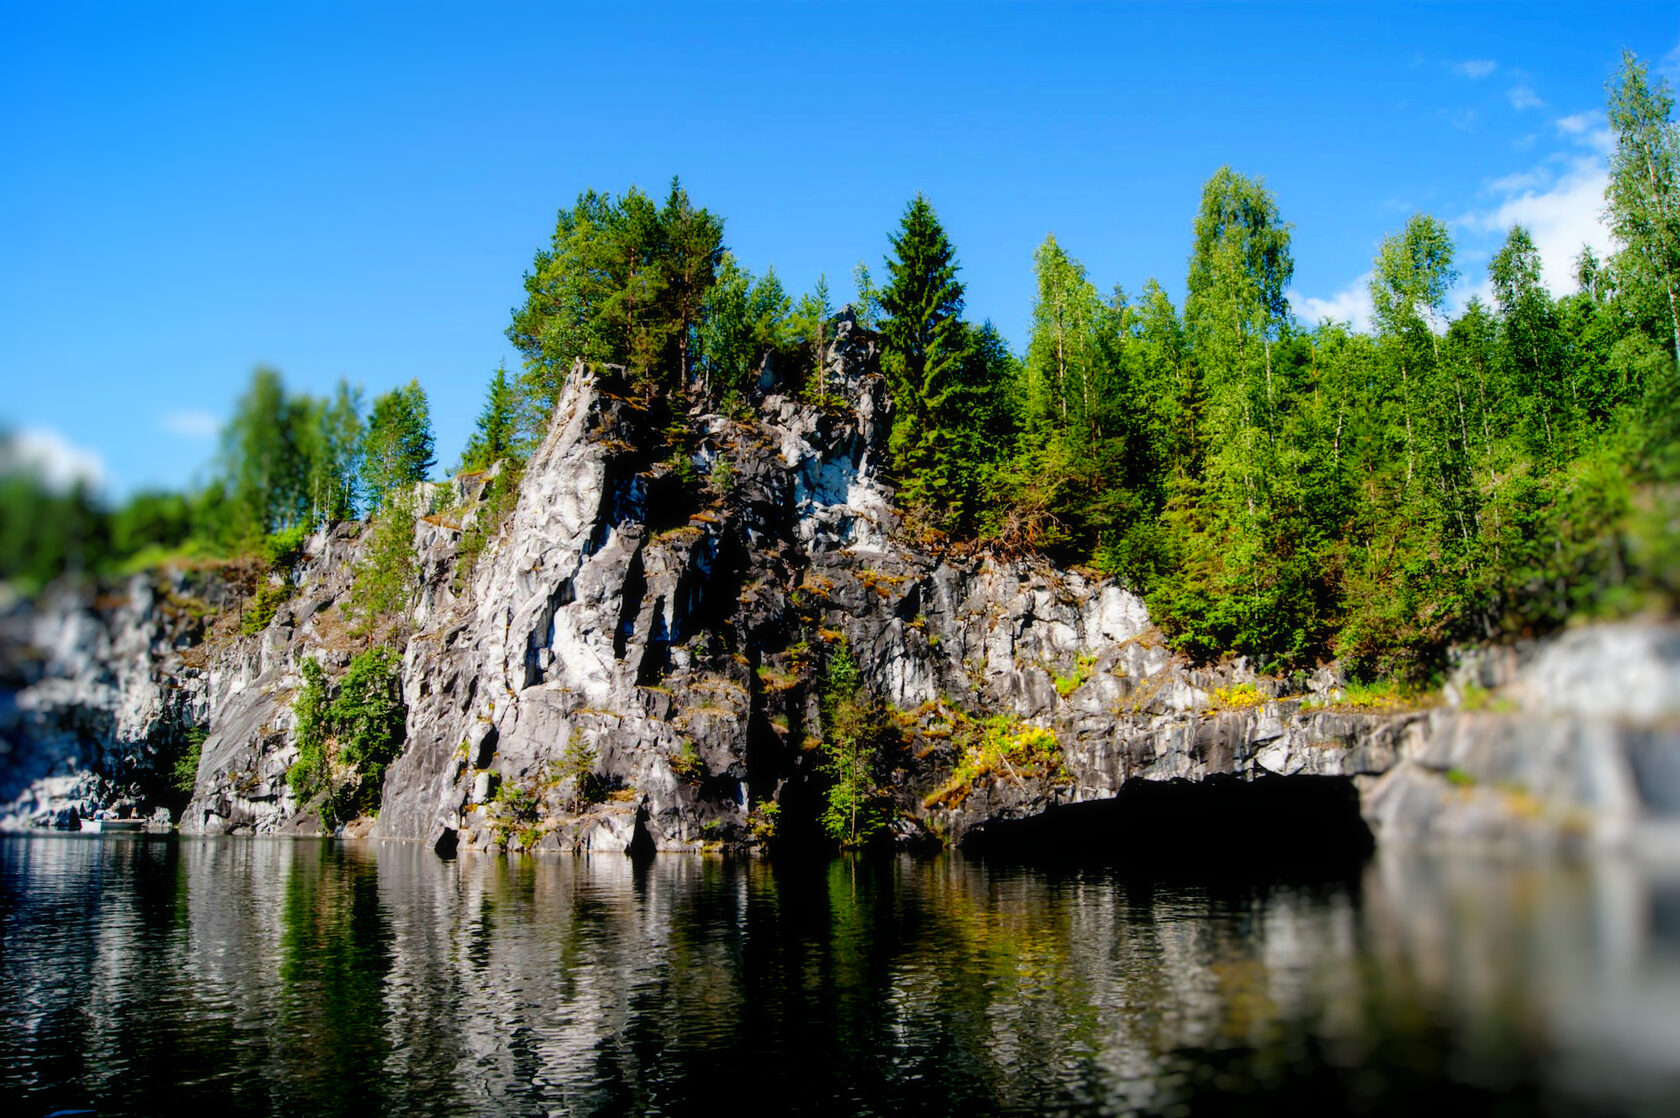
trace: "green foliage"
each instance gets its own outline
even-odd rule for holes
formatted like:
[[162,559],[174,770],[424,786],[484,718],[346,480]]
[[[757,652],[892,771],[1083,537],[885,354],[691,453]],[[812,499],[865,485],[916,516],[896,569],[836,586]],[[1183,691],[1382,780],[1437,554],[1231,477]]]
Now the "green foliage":
[[417,576],[417,559],[413,542],[417,518],[412,493],[393,494],[367,528],[371,537],[363,558],[354,565],[348,610],[364,631],[379,623],[396,618],[406,610],[414,592]]
[[195,789],[198,770],[202,756],[202,747],[208,735],[204,727],[191,727],[182,732],[181,747],[172,764],[170,782],[172,790],[183,796],[190,796]]
[[754,840],[762,844],[772,843],[776,839],[780,816],[780,805],[774,801],[763,801],[753,807],[749,813],[747,823],[748,832]]
[[582,734],[572,733],[557,767],[556,777],[568,788],[567,809],[574,813],[604,799],[606,794],[606,782],[594,771],[598,760],[598,751]]
[[26,593],[33,593],[64,573],[89,573],[110,554],[109,528],[105,512],[87,486],[79,482],[65,491],[56,491],[34,468],[14,460],[9,438],[0,441],[0,544],[0,576],[15,583]]
[[1426,708],[1440,702],[1440,693],[1432,688],[1417,685],[1400,678],[1390,678],[1369,682],[1351,681],[1323,700],[1310,700],[1302,705],[1312,708],[1326,707],[1336,709],[1365,712],[1397,711]]
[[376,647],[360,654],[352,660],[339,684],[339,693],[330,710],[331,723],[340,742],[345,760],[359,772],[371,776],[376,782],[382,778],[385,765],[394,759],[403,739],[406,711],[400,695],[400,657],[390,648]]
[[946,782],[923,800],[925,807],[958,807],[980,781],[1006,779],[1018,784],[1030,779],[1044,779],[1064,783],[1068,776],[1059,744],[1053,730],[1025,723],[1013,716],[998,715],[981,722],[959,716],[951,734],[959,749],[958,760]]
[[336,686],[336,696],[318,660],[304,659],[299,666],[305,682],[293,702],[294,740],[300,755],[287,772],[288,783],[299,803],[306,803],[322,792],[321,817],[328,826],[377,810],[385,769],[399,752],[406,733],[406,708],[401,697],[400,657],[391,649],[379,645],[354,657]]
[[288,770],[287,781],[299,804],[306,802],[327,786],[330,778],[327,745],[331,730],[330,703],[325,673],[318,661],[306,657],[299,666],[305,683],[294,700],[294,741],[300,753]]
[[1648,68],[1630,52],[1624,52],[1621,73],[1611,86],[1607,115],[1616,139],[1606,197],[1611,227],[1624,248],[1615,262],[1631,312],[1670,336],[1676,360],[1680,364],[1680,130],[1672,120],[1673,98],[1665,80],[1651,84]]
[[132,556],[149,549],[172,551],[182,548],[193,537],[194,504],[185,494],[155,491],[143,491],[132,496],[127,503],[114,511],[111,517],[111,548],[114,556]]
[[693,743],[685,740],[676,752],[668,757],[669,766],[673,775],[681,782],[697,786],[705,777],[705,767]]
[[773,269],[757,280],[739,265],[734,256],[726,252],[721,255],[715,283],[708,296],[706,315],[698,328],[701,373],[713,394],[725,400],[745,394],[754,382],[764,360],[794,344],[788,320],[792,305]]
[[258,368],[223,432],[218,475],[211,487],[222,500],[208,506],[198,531],[231,547],[241,547],[267,534],[300,525],[309,526],[353,515],[357,499],[356,477],[362,449],[361,392],[341,381],[331,401],[288,392],[276,370]]
[[500,472],[488,480],[481,496],[481,505],[463,532],[456,553],[456,570],[453,582],[455,592],[460,593],[470,581],[478,561],[489,542],[499,533],[516,507],[519,493],[519,483],[523,474],[523,462],[516,459],[504,459]]
[[889,819],[889,801],[881,789],[876,770],[889,730],[883,707],[868,692],[848,648],[842,643],[831,651],[822,679],[820,706],[823,735],[821,770],[829,782],[820,822],[828,836],[847,848],[863,845],[883,831]]
[[1053,682],[1058,695],[1064,699],[1068,697],[1088,680],[1097,659],[1093,654],[1080,653],[1076,658],[1073,670],[1066,676],[1052,672]]
[[901,498],[929,524],[943,530],[968,530],[976,515],[982,466],[996,458],[1000,448],[986,437],[997,401],[997,389],[1008,367],[989,327],[977,331],[962,320],[964,295],[953,248],[928,201],[919,194],[907,207],[898,233],[891,238],[893,254],[887,261],[890,280],[880,292],[882,366],[896,397],[890,448],[901,480]]
[[865,262],[860,260],[854,265],[851,273],[856,291],[856,301],[852,304],[857,323],[865,330],[871,330],[875,328],[880,311],[880,292]]
[[255,593],[243,604],[239,628],[243,635],[252,636],[268,627],[279,607],[294,594],[297,586],[298,568],[309,533],[308,525],[299,523],[265,536],[257,549],[264,564]]
[[540,792],[533,781],[520,782],[502,781],[497,787],[490,804],[490,821],[495,840],[498,844],[528,850],[540,835]]
[[416,380],[375,398],[364,439],[360,471],[370,505],[375,512],[382,510],[401,494],[425,479],[435,464],[428,398]]
[[310,535],[310,530],[307,524],[296,524],[270,534],[263,539],[259,554],[273,571],[294,571],[303,556],[304,547]]
[[706,488],[711,495],[719,500],[726,499],[734,489],[734,470],[727,456],[720,452],[713,460],[706,479]]
[[463,453],[457,473],[487,470],[497,462],[517,455],[522,457],[528,444],[519,437],[519,401],[513,384],[508,378],[505,365],[499,365],[487,389],[486,403],[477,420],[475,428]]
[[289,583],[277,582],[265,576],[259,582],[256,591],[244,605],[240,618],[240,633],[245,636],[253,636],[267,628],[281,604],[290,599],[293,589]]
[[800,351],[800,371],[804,376],[806,395],[813,400],[824,401],[828,399],[824,358],[830,337],[828,323],[833,314],[826,275],[820,275],[814,292],[803,295],[793,307],[788,324],[789,332],[797,339]]
[[560,210],[550,247],[540,251],[525,278],[526,302],[515,310],[507,335],[526,360],[520,384],[526,432],[540,436],[574,362],[624,364],[646,392],[685,386],[696,366],[705,307],[723,256],[722,219],[695,207],[675,178],[662,208],[633,186],[621,199],[591,191],[581,194],[573,207]]

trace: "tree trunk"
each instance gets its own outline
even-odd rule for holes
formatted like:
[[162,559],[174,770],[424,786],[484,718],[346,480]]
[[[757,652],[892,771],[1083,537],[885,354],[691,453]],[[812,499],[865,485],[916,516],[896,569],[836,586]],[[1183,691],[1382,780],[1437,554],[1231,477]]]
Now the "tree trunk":
[[1413,435],[1411,419],[1411,399],[1409,385],[1409,378],[1406,366],[1403,361],[1400,366],[1403,386],[1402,396],[1403,414],[1405,425],[1407,460],[1406,482],[1408,489],[1412,483],[1414,472]]

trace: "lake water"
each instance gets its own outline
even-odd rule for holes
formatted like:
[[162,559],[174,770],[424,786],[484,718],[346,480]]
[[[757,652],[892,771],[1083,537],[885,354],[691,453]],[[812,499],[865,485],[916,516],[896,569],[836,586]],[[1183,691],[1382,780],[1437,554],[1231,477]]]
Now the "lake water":
[[104,1115],[277,1114],[906,1113],[1414,1114],[1443,1105],[1491,1114],[1680,1113],[1680,883],[1626,863],[1533,867],[1381,855],[1353,874],[1329,881],[1163,880],[1103,867],[1049,868],[964,858],[748,862],[681,856],[440,859],[421,846],[106,835],[0,839],[0,1094],[12,1115],[83,1105]]

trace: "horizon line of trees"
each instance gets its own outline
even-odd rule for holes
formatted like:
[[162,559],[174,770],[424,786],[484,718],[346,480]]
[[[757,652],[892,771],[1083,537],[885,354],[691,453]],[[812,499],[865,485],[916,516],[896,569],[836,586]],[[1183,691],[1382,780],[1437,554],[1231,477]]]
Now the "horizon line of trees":
[[[857,321],[875,332],[895,403],[889,466],[907,516],[933,539],[1092,566],[1138,589],[1176,647],[1200,657],[1239,652],[1288,669],[1336,655],[1361,675],[1435,674],[1452,642],[1545,630],[1584,610],[1616,612],[1680,593],[1674,486],[1680,479],[1680,154],[1669,89],[1629,53],[1610,89],[1609,120],[1616,139],[1605,209],[1619,249],[1606,261],[1583,249],[1576,292],[1556,298],[1542,285],[1539,255],[1529,231],[1514,226],[1488,268],[1493,297],[1448,315],[1457,249],[1441,220],[1419,213],[1383,242],[1372,265],[1372,329],[1297,321],[1284,294],[1292,277],[1291,228],[1264,182],[1221,167],[1205,185],[1194,225],[1182,307],[1152,278],[1133,294],[1116,285],[1105,295],[1053,234],[1034,253],[1036,292],[1028,340],[1018,353],[989,324],[967,321],[957,254],[926,197],[912,198],[892,236],[880,286],[862,263],[854,271]],[[589,191],[558,213],[553,237],[535,256],[507,332],[523,367],[495,370],[460,470],[523,459],[540,439],[573,363],[619,364],[647,402],[697,394],[728,410],[747,409],[767,364],[787,391],[827,401],[822,355],[834,316],[826,279],[795,301],[773,271],[754,277],[724,246],[722,218],[697,207],[675,179],[661,204],[632,187],[621,197]],[[366,514],[435,466],[425,394],[413,381],[363,407],[360,391],[341,384],[331,399],[287,395],[277,374],[259,369],[225,433],[215,481],[194,496],[143,495],[106,519],[111,542],[205,540],[228,550],[278,531]],[[11,489],[0,488],[0,519],[11,515]],[[17,578],[18,558],[5,555],[0,572]]]

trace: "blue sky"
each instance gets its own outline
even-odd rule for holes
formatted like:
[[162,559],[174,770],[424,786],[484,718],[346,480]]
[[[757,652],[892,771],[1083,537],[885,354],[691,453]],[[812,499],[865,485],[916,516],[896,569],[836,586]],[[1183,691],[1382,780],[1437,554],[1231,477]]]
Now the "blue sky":
[[193,480],[215,451],[215,432],[258,362],[279,368],[292,388],[326,393],[341,375],[376,392],[417,377],[430,393],[441,463],[458,455],[498,360],[517,364],[502,334],[534,251],[552,231],[554,212],[584,189],[660,191],[677,172],[697,202],[726,217],[726,243],[755,272],[772,264],[795,293],[824,273],[841,296],[857,259],[879,270],[887,235],[914,191],[929,195],[959,250],[971,318],[989,318],[1020,348],[1031,310],[1031,251],[1052,230],[1103,289],[1157,278],[1178,298],[1201,184],[1223,163],[1265,180],[1294,229],[1296,314],[1360,319],[1363,281],[1378,242],[1419,209],[1449,220],[1458,239],[1465,297],[1513,220],[1530,225],[1560,289],[1583,239],[1609,243],[1598,223],[1604,164],[1603,90],[1626,46],[1674,79],[1680,60],[1680,8],[1672,4],[1306,5],[533,5],[88,5],[5,2],[0,25],[0,420],[59,471],[98,475],[111,495]]

